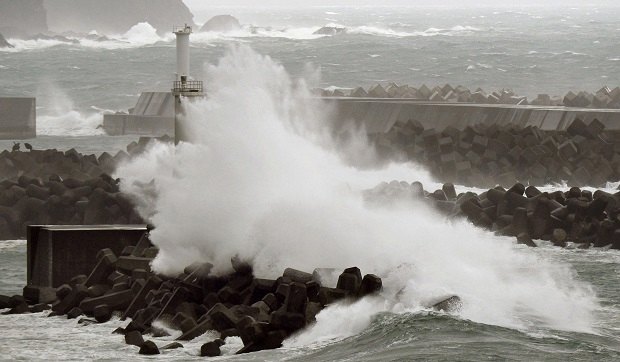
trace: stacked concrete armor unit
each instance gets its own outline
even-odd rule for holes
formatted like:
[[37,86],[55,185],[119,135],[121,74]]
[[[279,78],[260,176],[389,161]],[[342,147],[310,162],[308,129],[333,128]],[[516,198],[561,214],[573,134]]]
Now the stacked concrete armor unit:
[[418,121],[397,122],[385,133],[376,133],[371,136],[380,155],[387,159],[416,162],[425,165],[434,177],[441,181],[476,187],[492,187],[498,184],[507,187],[517,181],[527,184],[541,186],[553,183],[561,184],[566,183],[570,186],[605,186],[608,181],[620,181],[620,131],[607,131],[604,124],[596,119],[587,124],[577,118],[563,131],[545,131],[535,126],[518,127],[513,123],[505,125],[498,124],[467,126],[462,130],[452,126],[442,129],[426,128]]
[[0,139],[23,139],[36,137],[36,98],[4,98],[0,97]]
[[487,93],[480,88],[473,91],[466,87],[461,85],[454,87],[449,84],[430,88],[424,84],[418,88],[390,83],[387,87],[377,84],[366,90],[360,86],[347,93],[341,89],[329,90],[317,89],[317,93],[324,97],[382,98],[401,99],[411,99],[441,103],[453,103],[500,104],[514,105],[553,106],[559,106],[583,108],[609,108],[616,109],[620,108],[620,87],[613,88],[603,87],[595,93],[583,91],[576,93],[570,91],[563,97],[540,94],[535,99],[528,103],[527,97],[517,95],[510,90],[504,89]]
[[[363,297],[378,294],[382,289],[382,278],[372,274],[363,275],[357,267],[348,268],[341,272],[333,269],[322,269],[309,273],[288,267],[278,279],[261,279],[254,276],[252,266],[234,257],[231,261],[233,272],[222,277],[211,274],[212,265],[208,263],[197,263],[187,266],[181,274],[171,277],[156,274],[149,267],[157,252],[145,234],[132,246],[128,246],[116,253],[108,248],[100,250],[94,259],[89,273],[75,276],[51,291],[13,296],[0,296],[0,309],[11,308],[5,314],[37,312],[52,308],[51,316],[82,317],[80,323],[105,323],[117,312],[123,320],[130,319],[126,327],[115,331],[123,336],[126,343],[137,346],[141,354],[157,354],[162,349],[183,347],[181,342],[197,338],[209,331],[219,331],[220,338],[212,341],[206,340],[199,353],[204,356],[218,356],[226,337],[239,336],[245,345],[237,353],[245,353],[280,347],[285,338],[315,321],[315,316],[325,307],[342,300],[351,302]],[[155,320],[181,332],[176,344],[163,346],[157,339],[168,334],[156,326]],[[449,310],[458,307],[459,297],[451,296],[432,305],[439,309]],[[337,283],[329,288],[326,276],[337,275]],[[144,341],[144,334],[152,335],[155,341]]]
[[174,135],[175,131],[174,125],[175,119],[175,108],[173,95],[169,92],[143,92],[137,102],[135,107],[130,109],[128,113],[118,112],[115,114],[104,114],[103,129],[110,135],[148,135],[153,136]]
[[426,191],[420,182],[391,181],[382,183],[364,193],[366,201],[373,204],[382,205],[409,200],[413,203],[423,203],[445,215],[449,218],[465,218],[477,226],[500,235],[516,237],[518,242],[533,247],[538,245],[532,240],[543,240],[552,242],[554,246],[564,247],[571,245],[581,248],[594,247],[608,249],[620,249],[620,192],[611,194],[601,190],[591,191],[573,187],[566,191],[542,192],[534,186],[527,187],[520,183],[514,184],[508,189],[498,186],[478,194],[471,192],[457,194],[453,184],[447,183],[441,189],[430,192]]
[[[127,152],[121,150],[114,157],[106,152],[100,155],[84,155],[73,149],[63,152],[54,149],[42,150],[5,150],[0,153],[0,173],[4,178],[0,183],[0,240],[20,238],[26,236],[26,226],[35,224],[82,225],[109,224],[140,224],[144,221],[138,216],[129,197],[119,191],[119,180],[110,176],[118,164],[144,151],[152,138],[143,137],[127,146]],[[163,137],[160,141],[171,142],[169,138]]]

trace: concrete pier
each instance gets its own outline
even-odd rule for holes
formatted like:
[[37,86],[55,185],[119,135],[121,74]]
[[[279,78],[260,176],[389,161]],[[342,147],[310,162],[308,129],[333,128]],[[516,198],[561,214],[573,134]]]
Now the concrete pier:
[[106,114],[103,121],[103,127],[107,134],[112,135],[138,135],[153,136],[174,135],[175,111],[174,96],[169,92],[143,92],[137,102],[135,107],[129,110],[129,113]]
[[0,97],[0,139],[27,139],[36,137],[36,98],[4,98]]
[[[495,123],[499,125],[513,124],[520,127],[535,126],[542,130],[565,130],[577,117],[588,124],[595,118],[605,125],[606,130],[620,130],[620,109],[602,109],[552,106],[458,103],[436,102],[412,99],[337,97],[316,99],[330,104],[334,111],[331,119],[336,129],[352,120],[359,125],[364,124],[368,133],[385,133],[398,121],[418,120],[425,128],[445,129],[448,125],[460,129],[478,124],[490,125]],[[175,98],[171,93],[161,92],[143,92],[135,108],[128,114],[104,115],[104,128],[109,135],[132,134],[158,136],[166,134],[173,136],[175,127],[175,112],[184,113],[175,109]]]
[[334,109],[334,118],[339,122],[353,121],[359,125],[364,124],[368,133],[385,133],[398,121],[418,120],[425,128],[434,128],[438,130],[442,130],[449,126],[461,129],[478,124],[490,125],[494,124],[503,125],[512,124],[519,127],[536,126],[543,131],[558,130],[565,130],[578,117],[587,125],[595,118],[605,125],[605,129],[609,131],[620,130],[620,109],[601,109],[566,107],[475,104],[467,103],[439,103],[408,99],[364,98],[342,97],[340,98],[323,98],[326,102],[331,103]]
[[118,256],[126,246],[135,246],[146,231],[146,225],[92,225],[86,226],[32,225],[28,227],[27,248],[27,286],[33,288],[55,288],[70,281],[74,276],[82,274],[89,275],[96,263],[96,256],[101,249],[109,248]]

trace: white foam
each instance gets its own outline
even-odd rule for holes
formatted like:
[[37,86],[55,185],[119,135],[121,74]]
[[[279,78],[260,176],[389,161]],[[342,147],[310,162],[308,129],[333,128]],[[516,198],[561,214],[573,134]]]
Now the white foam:
[[[375,156],[362,136],[365,130],[354,130],[345,138],[333,137],[329,123],[329,107],[319,100],[309,100],[304,81],[292,81],[282,66],[244,46],[234,47],[216,66],[210,66],[203,79],[209,79],[208,100],[189,104],[185,122],[191,137],[176,148],[160,145],[119,169],[115,176],[123,179],[121,188],[141,201],[141,213],[156,226],[151,235],[161,251],[152,266],[160,272],[175,273],[196,260],[212,262],[219,273],[230,271],[230,258],[236,255],[253,262],[256,276],[276,278],[287,266],[310,271],[318,267],[359,267],[363,273],[375,273],[384,279],[384,297],[392,307],[370,307],[359,304],[323,312],[338,314],[319,320],[317,335],[343,335],[355,333],[368,324],[369,316],[379,310],[417,311],[434,299],[450,294],[459,295],[465,304],[458,315],[474,321],[517,328],[546,327],[589,332],[597,303],[592,290],[578,281],[568,266],[549,261],[535,251],[515,245],[513,239],[496,237],[465,222],[447,222],[420,203],[406,202],[388,207],[370,207],[364,204],[359,191],[389,180],[421,181],[429,191],[438,187],[423,170],[404,164],[378,169],[371,169]],[[339,330],[350,323],[347,313],[363,321],[350,329]],[[146,190],[134,181],[147,183],[155,179],[154,186]],[[302,337],[302,344],[319,337]]]
[[74,136],[101,135],[106,135],[102,128],[96,128],[103,123],[103,115],[100,113],[83,113],[75,110],[71,110],[65,113],[53,115],[45,115],[37,116],[37,134],[41,135],[56,136],[65,136],[69,135]]
[[103,122],[103,114],[110,111],[94,107],[89,111],[79,111],[75,109],[73,102],[67,94],[52,81],[48,80],[43,80],[37,90],[37,94],[44,94],[46,100],[49,104],[37,111],[37,134],[41,135],[56,136],[76,136],[103,135],[106,133],[99,127]]
[[[83,47],[97,49],[109,49],[107,50],[120,49],[135,48],[154,44],[158,42],[172,42],[175,36],[171,33],[161,37],[157,34],[156,29],[146,22],[136,24],[123,34],[119,34],[107,35],[103,40],[96,40],[88,37],[76,36],[67,37],[68,41],[53,39],[24,40],[20,39],[8,39],[15,48],[6,48],[0,49],[0,51],[15,52],[38,50],[44,49],[56,46],[60,46]],[[96,32],[91,32],[90,35],[97,35]],[[71,41],[78,40],[77,44]]]

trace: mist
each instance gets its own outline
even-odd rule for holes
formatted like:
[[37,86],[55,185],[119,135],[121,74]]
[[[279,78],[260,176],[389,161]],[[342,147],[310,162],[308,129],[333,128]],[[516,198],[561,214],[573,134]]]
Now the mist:
[[352,1],[342,0],[319,0],[297,1],[275,0],[266,0],[259,3],[248,0],[234,0],[230,1],[216,0],[206,2],[202,0],[184,0],[184,2],[191,10],[215,7],[254,7],[258,8],[271,7],[281,7],[296,8],[316,6],[345,7],[375,6],[380,7],[396,6],[399,7],[456,7],[460,8],[467,7],[509,7],[532,6],[546,7],[553,6],[593,6],[614,5],[618,6],[618,2],[614,0],[595,0],[591,1],[569,0],[552,0],[543,2],[534,0],[523,0],[516,2],[499,2],[495,0],[449,0],[437,2],[433,2],[418,0],[387,0],[383,1],[369,0]]

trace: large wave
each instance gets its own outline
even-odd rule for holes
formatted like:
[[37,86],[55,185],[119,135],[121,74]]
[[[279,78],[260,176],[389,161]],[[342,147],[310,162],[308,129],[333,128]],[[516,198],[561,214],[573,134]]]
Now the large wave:
[[158,35],[156,29],[147,22],[135,24],[125,34],[98,35],[95,31],[90,34],[78,35],[50,37],[26,40],[22,39],[8,39],[15,48],[4,48],[0,51],[15,52],[43,49],[58,46],[68,46],[110,50],[115,49],[120,49],[135,48],[154,44],[158,42],[172,42],[175,36],[171,33],[162,37]]
[[309,271],[319,267],[345,268],[356,265],[365,273],[374,273],[384,278],[383,298],[366,299],[353,305],[334,305],[317,316],[318,323],[289,343],[309,344],[327,335],[337,338],[357,333],[368,326],[371,315],[380,311],[417,312],[444,295],[458,294],[465,303],[457,315],[478,322],[524,329],[544,327],[571,330],[590,331],[597,302],[591,289],[578,281],[568,266],[550,261],[534,251],[516,246],[511,239],[496,237],[465,222],[448,222],[421,204],[410,202],[382,207],[370,207],[364,203],[359,191],[389,180],[421,181],[428,187],[436,187],[426,172],[407,164],[394,164],[378,169],[359,169],[374,158],[362,130],[350,130],[347,138],[335,137],[329,125],[329,107],[320,101],[309,101],[303,81],[291,79],[282,66],[244,46],[237,46],[207,71],[210,87],[207,100],[186,104],[187,114],[184,123],[192,138],[176,146],[157,145],[141,157],[121,167],[114,177],[122,177],[122,189],[140,201],[140,213],[156,227],[151,233],[152,241],[161,249],[152,267],[161,273],[177,273],[190,263],[198,260],[212,262],[219,273],[230,271],[230,259],[235,255],[252,262],[258,277],[277,277],[287,266]]
[[[158,35],[156,29],[147,22],[143,22],[135,25],[124,34],[99,35],[95,32],[87,35],[74,35],[65,37],[33,39],[29,40],[17,39],[8,39],[15,48],[2,48],[0,52],[16,52],[43,49],[58,46],[67,46],[109,50],[134,48],[152,45],[159,43],[171,43],[176,39],[171,32],[163,36]],[[261,27],[250,25],[244,25],[239,30],[223,32],[204,32],[196,31],[192,36],[192,43],[207,45],[214,43],[228,42],[233,40],[242,42],[246,39],[259,38],[279,38],[295,40],[312,40],[331,36],[315,32],[323,27],[319,26],[301,27]],[[411,30],[411,26],[404,24],[397,24],[393,27],[385,27],[373,25],[350,26],[334,23],[328,23],[324,27],[344,29],[338,36],[355,35],[362,35],[382,37],[393,37],[464,36],[481,30],[470,26],[455,26],[451,28],[429,28],[425,30]]]

